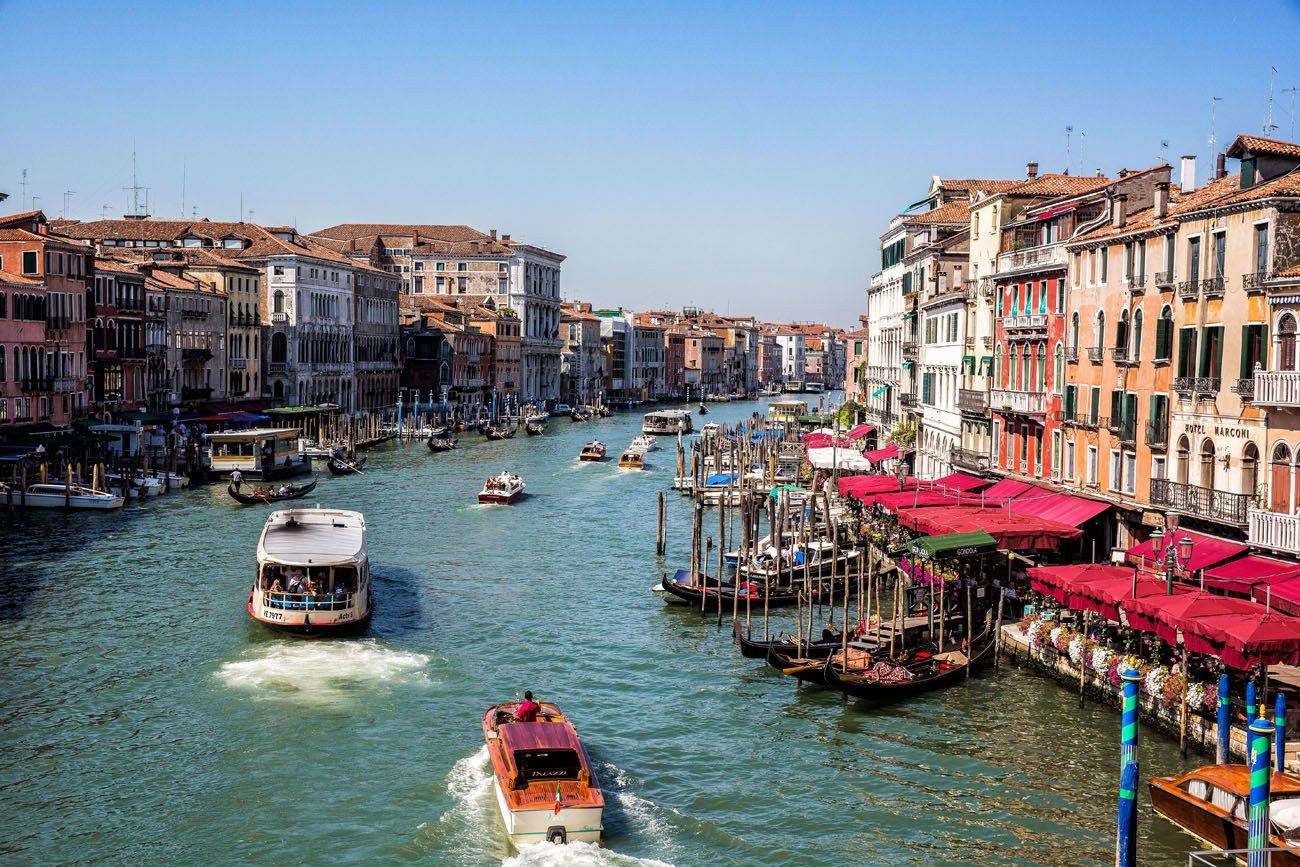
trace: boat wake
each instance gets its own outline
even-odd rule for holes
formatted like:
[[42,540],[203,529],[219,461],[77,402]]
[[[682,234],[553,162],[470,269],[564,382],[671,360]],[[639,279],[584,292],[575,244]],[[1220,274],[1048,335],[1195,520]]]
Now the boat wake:
[[215,675],[229,686],[254,692],[260,697],[310,704],[328,704],[347,700],[362,689],[380,684],[428,683],[427,667],[432,659],[429,655],[386,648],[374,640],[348,641],[279,642],[259,648],[254,656],[223,664]]
[[576,841],[565,845],[558,845],[542,842],[521,846],[517,855],[504,859],[501,867],[673,867],[666,862],[623,855],[589,842]]

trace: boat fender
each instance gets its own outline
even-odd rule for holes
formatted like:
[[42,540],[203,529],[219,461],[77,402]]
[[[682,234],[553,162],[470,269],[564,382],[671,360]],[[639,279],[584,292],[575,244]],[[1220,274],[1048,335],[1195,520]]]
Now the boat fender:
[[551,826],[547,829],[546,836],[546,840],[552,844],[563,845],[567,844],[567,832],[565,826]]

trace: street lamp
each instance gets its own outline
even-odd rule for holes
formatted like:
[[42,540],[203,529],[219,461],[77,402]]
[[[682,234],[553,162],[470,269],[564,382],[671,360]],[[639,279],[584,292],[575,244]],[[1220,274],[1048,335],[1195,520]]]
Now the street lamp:
[[907,466],[903,462],[900,454],[895,470],[895,476],[899,484],[900,490],[902,489],[905,480],[907,476]]
[[1192,559],[1194,544],[1192,538],[1186,534],[1180,539],[1176,537],[1181,515],[1176,511],[1170,511],[1165,518],[1166,530],[1158,530],[1152,535],[1153,549],[1158,561],[1163,559],[1166,583],[1166,595],[1172,595],[1174,569],[1186,569]]

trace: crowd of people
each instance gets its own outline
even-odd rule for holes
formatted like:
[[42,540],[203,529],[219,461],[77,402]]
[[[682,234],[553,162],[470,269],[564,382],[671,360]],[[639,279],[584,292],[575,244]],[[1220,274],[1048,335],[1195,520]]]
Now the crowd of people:
[[330,588],[330,569],[326,567],[315,567],[308,569],[297,566],[265,565],[261,579],[261,586],[271,607],[297,607],[305,605],[315,608],[344,608],[350,604],[349,598],[355,589],[355,573],[350,580],[344,569],[335,568],[332,585]]

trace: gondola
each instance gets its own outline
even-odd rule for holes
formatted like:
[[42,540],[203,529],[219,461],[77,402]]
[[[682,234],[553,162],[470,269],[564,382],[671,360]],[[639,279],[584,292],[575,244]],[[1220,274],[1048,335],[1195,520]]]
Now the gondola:
[[367,462],[367,458],[363,457],[358,460],[350,462],[341,459],[337,457],[330,457],[327,467],[332,475],[340,476],[356,474],[363,470]]
[[445,426],[434,428],[428,431],[428,437],[432,439],[438,439],[445,438],[449,432],[449,428]]
[[737,620],[733,626],[733,635],[744,658],[768,660],[770,651],[774,650],[785,655],[800,655],[810,658],[824,659],[842,647],[842,641],[838,637],[832,641],[815,641],[801,652],[801,645],[788,637],[766,641],[754,640],[745,636],[743,625]]
[[266,489],[268,493],[260,494],[256,492],[260,489],[254,489],[252,493],[245,493],[235,490],[233,484],[228,486],[228,494],[234,499],[244,505],[262,505],[300,498],[311,492],[317,485],[318,477],[314,477],[311,482],[303,485],[287,485],[288,491],[282,494],[273,492],[278,489]]
[[545,432],[545,425],[541,423],[527,423],[525,426],[526,433],[530,436],[542,436]]
[[450,439],[446,437],[436,438],[431,437],[427,442],[428,448],[433,452],[440,452],[449,451],[457,448],[458,439]]
[[[716,607],[719,593],[719,586],[716,578],[709,577],[705,587],[694,586],[671,579],[665,579],[662,583],[663,591],[698,607],[703,597],[707,596],[706,610],[711,606]],[[766,599],[767,607],[789,607],[797,604],[802,591],[799,587],[772,588]],[[728,611],[737,595],[735,584],[725,580],[721,585],[722,606]],[[814,601],[824,593],[829,598],[830,582],[819,582],[811,587]],[[764,600],[762,587],[750,581],[753,592],[747,597],[755,604],[762,604]],[[835,588],[837,593],[843,589],[844,581],[838,581]],[[743,604],[748,594],[741,594],[738,601]]]
[[707,415],[709,412],[709,410],[705,404],[701,402],[698,407],[698,411],[700,415]]
[[814,645],[808,649],[808,655],[797,655],[773,649],[768,650],[767,664],[784,675],[794,677],[799,681],[824,686],[828,685],[826,671],[829,666],[829,661],[838,651],[840,647],[826,648],[824,657],[816,654],[823,649]]
[[490,426],[483,432],[488,440],[506,440],[514,437],[516,430],[503,427]]
[[987,629],[975,638],[968,653],[958,650],[951,650],[944,653],[912,653],[906,660],[895,663],[910,672],[913,679],[880,682],[872,672],[861,674],[848,674],[838,671],[833,657],[828,658],[824,670],[826,684],[848,695],[870,703],[884,703],[901,699],[956,683],[966,678],[968,670],[973,673],[993,661],[993,633]]

